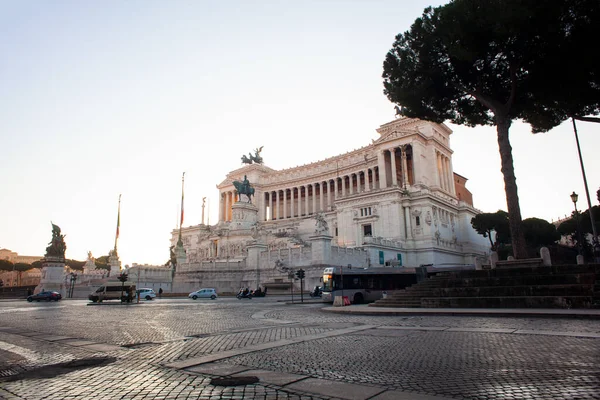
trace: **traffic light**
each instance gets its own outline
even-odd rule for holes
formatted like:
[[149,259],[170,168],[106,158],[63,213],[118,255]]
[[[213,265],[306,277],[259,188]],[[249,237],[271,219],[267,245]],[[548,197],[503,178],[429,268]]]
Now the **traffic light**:
[[303,269],[299,269],[296,273],[297,278],[301,279],[301,280],[305,278],[305,271]]
[[128,280],[128,275],[127,273],[123,273],[118,276],[118,280],[124,283],[125,282]]

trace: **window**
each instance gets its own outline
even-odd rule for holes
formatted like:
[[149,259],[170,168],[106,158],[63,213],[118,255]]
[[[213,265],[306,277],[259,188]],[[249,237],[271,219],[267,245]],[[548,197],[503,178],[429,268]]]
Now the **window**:
[[416,226],[420,226],[420,217],[418,216],[416,216]]
[[360,209],[360,213],[361,217],[370,216],[372,215],[372,211],[371,207],[365,207]]
[[371,224],[367,224],[363,225],[363,236],[372,236],[372,228]]

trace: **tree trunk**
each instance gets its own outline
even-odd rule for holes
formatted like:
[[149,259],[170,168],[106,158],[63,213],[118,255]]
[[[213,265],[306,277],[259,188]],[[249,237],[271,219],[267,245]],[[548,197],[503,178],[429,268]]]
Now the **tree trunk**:
[[513,254],[516,259],[520,259],[527,258],[526,244],[521,227],[522,218],[521,215],[515,174],[514,169],[512,153],[512,148],[509,141],[509,128],[511,124],[511,119],[507,116],[500,116],[496,115],[496,122],[499,150],[501,158],[501,169],[504,179],[510,230],[512,242]]

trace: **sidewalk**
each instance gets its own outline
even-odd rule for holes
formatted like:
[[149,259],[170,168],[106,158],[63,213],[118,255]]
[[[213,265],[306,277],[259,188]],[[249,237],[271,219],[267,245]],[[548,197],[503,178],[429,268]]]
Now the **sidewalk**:
[[350,305],[352,306],[334,307],[324,307],[322,310],[326,312],[359,315],[390,315],[397,316],[401,315],[405,316],[409,315],[416,316],[432,315],[441,316],[489,316],[516,317],[544,317],[567,318],[583,318],[600,319],[600,309],[503,309],[496,308],[492,309],[484,308],[406,308],[380,307],[370,307],[367,305]]

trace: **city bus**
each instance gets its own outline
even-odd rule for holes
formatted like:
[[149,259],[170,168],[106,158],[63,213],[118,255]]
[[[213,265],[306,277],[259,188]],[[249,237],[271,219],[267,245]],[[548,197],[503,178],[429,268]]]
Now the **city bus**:
[[348,297],[349,301],[354,304],[360,304],[366,302],[371,302],[382,298],[384,293],[389,293],[395,290],[403,289],[417,283],[417,275],[414,268],[400,268],[380,267],[368,268],[346,267],[337,266],[325,268],[323,276],[322,298],[323,302],[334,302],[335,297],[339,296]]
[[322,301],[333,303],[337,296],[347,297],[351,303],[356,304],[375,301],[383,297],[384,292],[388,294],[396,290],[403,289],[434,275],[440,273],[463,270],[475,270],[475,265],[469,264],[442,263],[438,264],[423,264],[417,268],[403,267],[399,268],[387,267],[360,268],[352,267],[329,267],[324,270],[323,276]]

